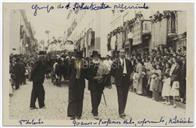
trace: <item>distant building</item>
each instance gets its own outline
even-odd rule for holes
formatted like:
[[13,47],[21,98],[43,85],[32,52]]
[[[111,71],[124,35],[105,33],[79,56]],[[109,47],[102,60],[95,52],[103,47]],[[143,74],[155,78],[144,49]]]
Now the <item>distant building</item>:
[[165,10],[167,11],[163,11],[163,13],[157,12],[153,15],[152,22],[152,37],[151,48],[157,47],[161,45],[165,45],[175,48],[173,49],[177,49],[181,47],[186,47],[186,16],[187,16],[185,11],[173,11]]
[[10,23],[9,31],[10,41],[9,45],[10,47],[10,53],[15,54],[27,54],[29,55],[35,53],[38,48],[37,41],[34,37],[33,30],[32,30],[30,22],[28,20],[24,10],[12,10],[10,13],[9,19]]
[[87,57],[91,55],[93,50],[96,50],[100,52],[102,56],[106,56],[108,54],[107,51],[107,34],[109,33],[110,29],[111,11],[106,11],[105,9],[103,14],[102,12],[104,11],[93,11],[83,10],[81,11],[70,11],[67,17],[67,28],[65,34],[66,32],[66,39],[64,40],[70,40],[74,42],[75,48],[75,49],[82,50],[83,52],[83,56],[85,56]]
[[134,12],[129,11],[113,10],[112,18],[110,27],[112,28],[108,35],[108,51],[109,51],[114,54],[120,50],[121,49],[125,49],[125,50],[127,57],[129,57],[136,53],[143,54],[144,54],[151,50],[160,46],[163,46],[172,47],[175,49],[177,49],[182,47],[186,47],[186,20],[184,20],[186,16],[186,12],[182,11],[170,11],[166,10],[162,12],[162,13],[158,11],[154,14],[150,13]]
[[131,57],[133,53],[134,54],[139,53],[144,54],[157,47],[164,45],[170,46],[176,48],[186,46],[186,20],[183,20],[183,17],[186,17],[186,13],[182,11],[171,11],[155,12],[151,11],[147,12],[124,10],[104,10],[104,14],[102,11],[95,11],[95,12],[86,10],[88,11],[70,11],[67,16],[68,23],[67,28],[65,32],[66,38],[64,39],[74,41],[75,49],[82,50],[85,56],[89,56],[93,50],[97,50],[104,56],[108,54],[113,55],[121,49],[125,49],[127,57]]
[[113,55],[118,51],[121,49],[125,49],[126,54],[129,58],[134,52],[134,51],[142,48],[148,48],[149,44],[150,44],[151,30],[151,23],[149,19],[145,19],[142,13],[141,12],[137,12],[117,10],[113,10],[113,17],[111,23],[112,30],[108,35],[108,51],[110,51]]

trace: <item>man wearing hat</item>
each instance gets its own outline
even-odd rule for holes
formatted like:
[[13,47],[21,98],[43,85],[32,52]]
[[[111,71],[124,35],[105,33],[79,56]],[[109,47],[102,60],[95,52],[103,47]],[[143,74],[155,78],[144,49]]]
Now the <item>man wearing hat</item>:
[[108,70],[106,69],[108,68],[103,66],[103,62],[101,61],[100,54],[99,55],[98,51],[94,51],[93,50],[91,58],[92,56],[92,58],[89,62],[88,70],[87,74],[89,82],[89,88],[91,95],[92,112],[93,115],[95,119],[99,119],[98,116],[98,108],[101,101],[102,93],[103,95],[104,85],[105,87],[104,78],[106,78],[102,75],[104,75],[104,70]]
[[70,65],[68,73],[70,74],[69,85],[68,107],[67,112],[67,116],[72,120],[76,118],[76,119],[80,119],[82,115],[83,103],[84,92],[85,84],[86,71],[85,62],[82,58],[82,51],[76,51],[75,58],[76,56],[76,59],[72,59],[70,63]]
[[113,63],[111,69],[111,75],[113,75],[115,79],[115,83],[117,90],[118,100],[118,104],[119,110],[118,110],[120,118],[123,118],[123,120],[126,116],[124,112],[126,105],[129,88],[130,82],[130,76],[132,72],[132,68],[133,70],[131,63],[128,59],[125,58],[125,52],[124,50],[120,50],[119,57]]
[[33,83],[33,86],[31,95],[30,108],[31,110],[36,109],[38,108],[35,105],[36,100],[38,97],[39,108],[45,108],[44,99],[45,101],[45,91],[43,85],[45,77],[46,71],[46,66],[44,61],[45,57],[45,53],[43,52],[39,52],[38,59],[38,61],[34,64],[32,69],[31,72],[31,79]]

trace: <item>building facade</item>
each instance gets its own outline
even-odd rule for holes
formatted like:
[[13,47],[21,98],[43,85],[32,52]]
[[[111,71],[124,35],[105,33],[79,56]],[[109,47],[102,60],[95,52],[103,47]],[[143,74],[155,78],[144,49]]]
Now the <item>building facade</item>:
[[172,47],[176,50],[182,47],[186,47],[186,24],[186,12],[182,11],[167,11],[167,10],[160,13],[161,12],[156,12],[152,17],[151,22],[152,20],[152,37],[151,48],[167,45],[167,46]]
[[24,10],[12,10],[10,13],[10,25],[9,29],[10,37],[10,53],[15,54],[25,54],[29,55],[35,53],[37,51],[38,47],[37,41],[34,37],[34,35],[30,22],[28,20]]
[[91,56],[92,50],[96,50],[100,52],[102,56],[111,55],[115,55],[121,49],[125,49],[127,57],[131,57],[133,53],[134,54],[138,53],[143,54],[152,50],[153,49],[164,45],[173,47],[176,49],[180,47],[186,46],[186,21],[182,18],[186,16],[186,13],[182,11],[168,11],[158,12],[150,11],[152,12],[147,12],[124,10],[108,10],[107,12],[105,9],[103,14],[102,11],[70,11],[67,16],[67,28],[65,32],[66,38],[65,40],[69,40],[74,41],[75,49],[82,50],[85,57]]
[[83,51],[83,56],[88,57],[91,55],[93,50],[95,50],[99,51],[102,56],[106,56],[108,54],[107,47],[107,35],[110,29],[110,23],[111,11],[106,11],[105,9],[103,14],[103,11],[86,11],[84,10],[80,11],[76,11],[70,10],[70,11],[67,16],[67,28],[65,34],[66,32],[66,39],[64,40],[69,40],[73,41],[75,45],[75,49],[77,49]]
[[112,30],[108,35],[108,51],[110,51],[114,53],[119,51],[121,49],[125,49],[125,50],[127,57],[131,57],[134,54],[145,54],[145,53],[162,46],[172,47],[177,50],[178,49],[184,47],[186,47],[186,20],[184,20],[186,16],[186,12],[180,11],[167,11],[167,10],[160,13],[159,11],[155,12],[147,13],[138,12],[124,11],[116,11],[118,12],[113,11],[113,17],[111,22]]
[[132,53],[133,55],[135,51],[135,50],[139,50],[142,47],[148,47],[150,43],[151,31],[151,23],[149,19],[145,19],[143,15],[141,12],[123,11],[115,11],[117,10],[113,11],[113,19],[111,22],[112,30],[108,35],[108,50],[110,51],[114,54],[121,49],[125,49],[125,50],[127,57],[130,57]]

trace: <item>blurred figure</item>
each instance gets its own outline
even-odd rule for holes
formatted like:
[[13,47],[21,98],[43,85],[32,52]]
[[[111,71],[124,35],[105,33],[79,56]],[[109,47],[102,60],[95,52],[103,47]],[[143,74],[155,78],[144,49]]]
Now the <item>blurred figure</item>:
[[173,98],[173,106],[175,109],[176,105],[176,101],[177,97],[181,96],[180,95],[179,92],[180,84],[179,82],[181,78],[180,77],[180,73],[181,71],[180,66],[178,61],[174,56],[173,61],[173,63],[171,67],[170,73],[171,79],[171,83],[172,87],[171,88],[171,92],[170,94]]
[[126,51],[122,50],[120,52],[120,58],[116,59],[117,60],[113,62],[112,66],[111,73],[114,77],[115,79],[115,83],[117,90],[118,100],[118,104],[119,110],[118,110],[120,118],[123,118],[123,120],[126,116],[126,114],[124,113],[126,105],[127,99],[130,83],[130,76],[132,72],[133,69],[131,63],[128,59],[125,58],[125,52]]
[[38,58],[38,59],[37,63],[36,61],[32,68],[31,75],[31,79],[33,83],[33,85],[31,95],[30,108],[31,110],[36,109],[38,108],[36,106],[35,103],[38,98],[39,108],[45,108],[45,102],[44,104],[45,96],[45,91],[43,85],[45,77],[46,71],[46,66],[44,61],[45,57],[44,59],[44,53],[40,51]]
[[101,101],[102,96],[104,88],[106,85],[105,75],[109,72],[107,68],[104,64],[102,60],[101,59],[100,55],[97,51],[93,51],[92,56],[92,60],[89,61],[89,67],[87,73],[88,73],[87,75],[89,82],[89,88],[91,96],[92,112],[93,115],[95,119],[99,119],[98,114],[98,108]]
[[137,59],[137,60],[136,64],[137,63],[136,67],[136,71],[138,74],[138,84],[136,89],[136,93],[142,95],[143,93],[143,78],[145,74],[143,72],[143,67],[141,59]]
[[165,99],[165,102],[163,102],[169,105],[170,103],[170,99],[169,95],[170,97],[171,85],[171,77],[170,79],[169,74],[165,73],[167,74],[164,74],[164,77],[162,81],[163,81],[162,97]]
[[186,103],[186,58],[185,57],[181,57],[182,61],[181,69],[180,76],[181,80],[180,78],[180,94],[181,102]]
[[20,59],[18,58],[16,58],[16,62],[13,67],[13,76],[12,77],[14,82],[15,88],[16,90],[20,88],[19,87],[21,83],[22,77],[21,79],[22,74],[21,76],[22,72],[21,74],[21,68]]
[[53,69],[54,67],[55,79],[54,84],[58,86],[61,86],[61,77],[62,79],[61,72],[62,72],[61,69],[61,62],[62,62],[60,58],[57,58],[57,62],[55,63]]
[[[106,65],[108,71],[109,71],[111,70],[112,62],[111,58],[108,54],[105,60],[103,60],[104,65]],[[106,79],[105,77],[106,81],[107,87],[111,87],[109,88],[113,87],[110,85],[112,85],[111,80],[111,76],[110,72],[107,72],[109,73],[105,75]]]
[[81,119],[83,106],[84,91],[85,87],[86,68],[84,65],[85,63],[83,59],[82,58],[82,52],[79,52],[79,50],[76,54],[76,59],[71,61],[69,72],[70,76],[69,83],[69,90],[68,103],[67,116],[72,120],[76,118],[79,119]]

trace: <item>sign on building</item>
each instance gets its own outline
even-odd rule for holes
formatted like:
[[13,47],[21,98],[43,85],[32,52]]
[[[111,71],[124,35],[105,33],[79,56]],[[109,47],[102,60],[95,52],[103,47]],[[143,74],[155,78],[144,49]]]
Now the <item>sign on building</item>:
[[167,43],[167,19],[165,18],[164,17],[161,21],[155,22],[152,24],[152,42],[153,46],[164,45]]
[[137,45],[142,43],[142,27],[141,29],[142,25],[141,27],[141,21],[136,21],[133,28],[133,45]]

